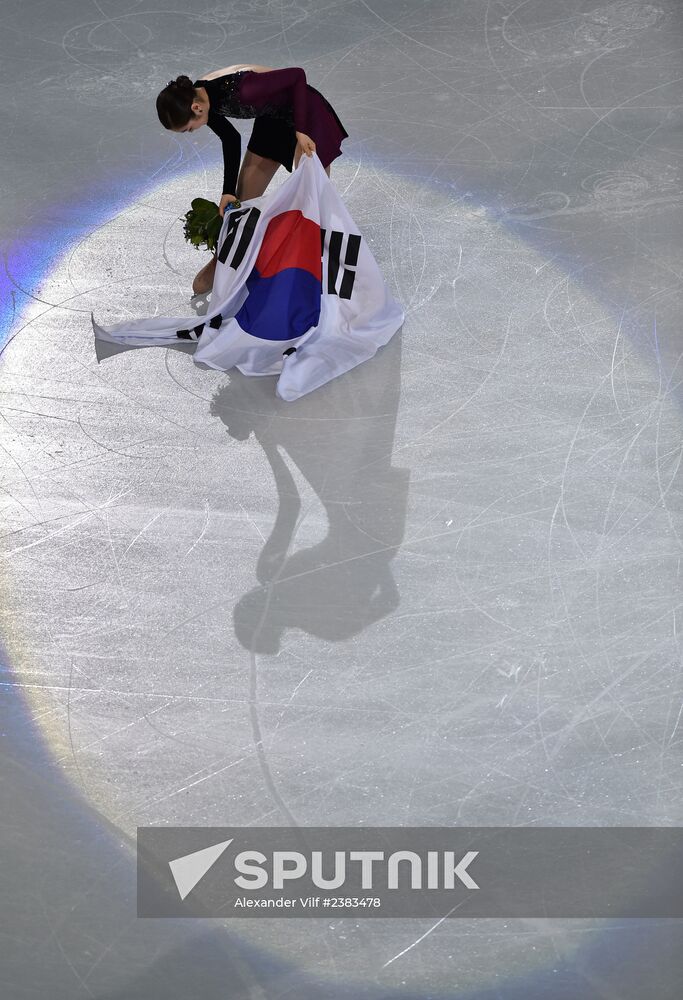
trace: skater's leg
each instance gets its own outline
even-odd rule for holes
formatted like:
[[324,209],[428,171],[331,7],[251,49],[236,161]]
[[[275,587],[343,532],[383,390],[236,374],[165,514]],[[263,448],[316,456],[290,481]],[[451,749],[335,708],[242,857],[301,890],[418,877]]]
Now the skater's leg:
[[247,149],[239,172],[236,195],[241,200],[248,200],[252,198],[259,197],[264,193],[276,172],[281,165],[278,161],[261,156]]

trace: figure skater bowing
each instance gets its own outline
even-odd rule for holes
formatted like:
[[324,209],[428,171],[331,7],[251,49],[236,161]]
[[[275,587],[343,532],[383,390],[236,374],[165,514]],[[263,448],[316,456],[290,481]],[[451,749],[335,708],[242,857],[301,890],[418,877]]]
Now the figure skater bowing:
[[[301,155],[316,152],[329,177],[331,162],[341,154],[340,144],[348,135],[332,106],[321,93],[307,83],[304,70],[298,67],[276,68],[239,64],[208,73],[193,82],[184,74],[171,81],[157,96],[156,106],[159,119],[165,128],[177,132],[192,132],[206,124],[221,139],[224,165],[223,190],[219,205],[221,217],[230,202],[258,197],[263,194],[281,164],[290,172],[297,166]],[[196,295],[212,289],[217,258],[214,253],[210,262],[199,271],[193,282],[193,291]],[[255,119],[244,159],[240,167],[241,139],[239,132],[226,117]]]

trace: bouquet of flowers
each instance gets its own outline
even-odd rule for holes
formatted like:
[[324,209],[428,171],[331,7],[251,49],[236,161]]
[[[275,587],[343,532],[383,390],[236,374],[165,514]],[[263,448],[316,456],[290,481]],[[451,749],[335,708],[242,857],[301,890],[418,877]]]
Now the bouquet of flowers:
[[[219,235],[223,224],[223,218],[219,215],[218,206],[213,202],[203,198],[194,198],[191,203],[191,208],[184,217],[184,233],[185,239],[198,249],[204,246],[211,252],[215,252]],[[240,207],[240,202],[231,203],[230,207]]]

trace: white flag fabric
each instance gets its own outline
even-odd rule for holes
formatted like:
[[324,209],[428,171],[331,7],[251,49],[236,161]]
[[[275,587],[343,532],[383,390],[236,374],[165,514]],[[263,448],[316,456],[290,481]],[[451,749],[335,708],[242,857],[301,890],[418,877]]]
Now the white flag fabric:
[[237,369],[249,376],[280,375],[275,392],[285,401],[295,400],[369,359],[399,330],[405,317],[402,308],[389,291],[375,259],[317,157],[302,155],[297,167],[277,191],[242,203],[242,208],[226,211],[218,243],[218,258],[209,309],[200,322],[190,325],[187,317],[153,317],[101,327],[92,319],[95,336],[101,341],[130,346],[166,346],[185,341],[198,341],[192,359],[217,370]]

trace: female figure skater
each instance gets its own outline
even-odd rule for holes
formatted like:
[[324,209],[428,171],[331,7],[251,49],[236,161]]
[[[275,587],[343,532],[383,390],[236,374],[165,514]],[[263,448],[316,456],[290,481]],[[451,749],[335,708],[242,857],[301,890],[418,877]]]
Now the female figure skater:
[[[157,112],[163,127],[176,132],[192,132],[206,124],[221,139],[224,165],[223,191],[219,206],[221,217],[228,203],[261,196],[281,164],[290,172],[296,167],[302,154],[310,156],[316,152],[329,177],[330,163],[341,154],[340,144],[348,135],[335,111],[321,93],[307,83],[304,70],[297,67],[278,69],[240,64],[211,72],[194,82],[182,75],[171,81],[159,94],[156,101]],[[244,159],[240,168],[241,137],[239,132],[224,116],[255,119]],[[206,292],[212,287],[217,257],[215,253],[210,261],[196,276],[192,285],[194,294]]]

